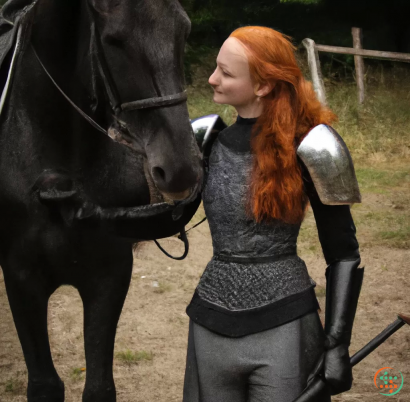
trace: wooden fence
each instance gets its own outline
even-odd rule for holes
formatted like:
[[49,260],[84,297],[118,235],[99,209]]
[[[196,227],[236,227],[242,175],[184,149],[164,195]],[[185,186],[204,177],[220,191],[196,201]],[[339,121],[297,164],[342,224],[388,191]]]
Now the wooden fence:
[[308,63],[314,88],[319,100],[326,105],[326,95],[323,83],[319,57],[319,52],[323,52],[354,55],[356,75],[356,79],[358,90],[358,100],[359,104],[363,104],[365,97],[364,74],[364,65],[363,58],[370,58],[387,59],[395,61],[406,62],[410,63],[410,54],[406,53],[389,52],[372,50],[366,50],[362,48],[362,29],[353,27],[352,29],[353,43],[353,48],[341,47],[322,45],[318,45],[311,39],[307,38],[302,41],[307,51]]

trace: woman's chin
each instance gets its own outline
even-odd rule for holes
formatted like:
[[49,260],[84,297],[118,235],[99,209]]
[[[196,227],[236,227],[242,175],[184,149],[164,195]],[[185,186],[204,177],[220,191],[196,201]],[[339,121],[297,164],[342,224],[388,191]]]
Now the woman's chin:
[[224,101],[220,94],[214,93],[213,100],[214,103],[220,104],[224,104],[227,102],[224,102]]

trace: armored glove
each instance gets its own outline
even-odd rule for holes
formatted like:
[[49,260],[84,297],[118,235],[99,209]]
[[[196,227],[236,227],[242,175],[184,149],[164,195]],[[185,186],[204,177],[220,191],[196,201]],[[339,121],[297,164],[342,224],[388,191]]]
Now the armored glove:
[[326,271],[327,286],[326,287],[326,305],[325,326],[326,340],[325,345],[326,353],[324,359],[324,376],[330,387],[332,395],[335,395],[350,389],[352,385],[352,369],[350,364],[349,351],[352,329],[363,278],[363,268],[358,268],[360,262],[360,258],[355,260],[335,262],[329,265]]

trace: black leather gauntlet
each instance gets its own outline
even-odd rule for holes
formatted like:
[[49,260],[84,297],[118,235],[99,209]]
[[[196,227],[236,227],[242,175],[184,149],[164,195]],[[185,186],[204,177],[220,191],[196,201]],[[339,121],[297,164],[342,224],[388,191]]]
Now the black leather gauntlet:
[[360,258],[355,260],[335,262],[329,265],[326,271],[327,286],[326,289],[326,305],[325,324],[326,342],[325,347],[326,351],[324,363],[324,374],[333,395],[349,390],[352,385],[352,371],[350,363],[349,348],[354,320],[360,292],[363,278],[364,268],[358,268],[360,262]]

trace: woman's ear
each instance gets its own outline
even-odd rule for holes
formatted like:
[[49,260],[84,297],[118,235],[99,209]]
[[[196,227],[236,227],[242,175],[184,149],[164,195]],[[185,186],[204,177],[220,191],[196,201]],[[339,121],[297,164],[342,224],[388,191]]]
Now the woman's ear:
[[275,85],[269,82],[264,82],[266,83],[258,84],[255,87],[255,95],[259,97],[263,97],[269,94],[273,89]]

